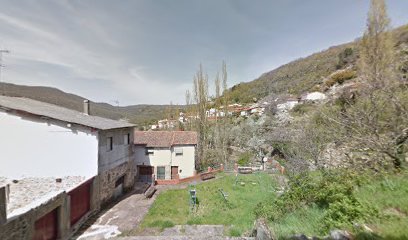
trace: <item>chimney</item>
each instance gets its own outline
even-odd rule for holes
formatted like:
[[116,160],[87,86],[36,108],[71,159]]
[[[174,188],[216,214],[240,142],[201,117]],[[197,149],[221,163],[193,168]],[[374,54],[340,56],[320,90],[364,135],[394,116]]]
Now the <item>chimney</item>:
[[90,115],[90,102],[89,100],[85,100],[83,101],[83,105],[84,109],[83,110],[84,114],[89,115]]
[[0,225],[1,225],[7,222],[7,206],[9,195],[9,185],[5,185],[5,186],[0,187]]

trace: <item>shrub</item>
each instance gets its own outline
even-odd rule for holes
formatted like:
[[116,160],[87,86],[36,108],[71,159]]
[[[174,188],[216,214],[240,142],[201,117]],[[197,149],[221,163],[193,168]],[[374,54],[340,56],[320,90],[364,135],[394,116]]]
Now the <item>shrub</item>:
[[255,213],[258,217],[265,217],[272,222],[280,219],[288,213],[300,208],[305,205],[310,206],[316,205],[320,208],[326,210],[322,222],[322,233],[327,233],[329,229],[344,227],[351,227],[352,223],[362,221],[368,220],[371,216],[375,216],[378,212],[375,208],[361,202],[354,196],[354,187],[360,185],[366,181],[365,175],[357,175],[346,170],[320,172],[317,176],[303,175],[299,175],[291,178],[289,185],[289,189],[279,197],[273,201],[258,204]]
[[346,69],[346,70],[339,71],[334,73],[331,75],[330,76],[328,80],[326,80],[324,84],[327,86],[325,87],[330,87],[336,84],[336,83],[341,84],[343,84],[345,81],[356,77],[357,72],[350,69]]
[[306,113],[311,111],[315,106],[311,103],[305,103],[301,104],[298,104],[292,108],[291,112],[297,115],[304,115]]
[[239,158],[237,163],[239,164],[237,165],[244,166],[248,165],[252,156],[253,155],[249,152],[244,152],[246,153],[241,154]]

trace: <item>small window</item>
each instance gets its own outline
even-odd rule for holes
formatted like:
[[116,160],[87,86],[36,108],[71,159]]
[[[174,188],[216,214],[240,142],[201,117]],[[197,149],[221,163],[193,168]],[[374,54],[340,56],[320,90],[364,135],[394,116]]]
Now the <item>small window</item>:
[[108,137],[107,140],[107,151],[112,151],[113,149],[113,137]]
[[115,188],[122,184],[124,184],[125,179],[125,175],[122,176],[116,180],[115,184]]
[[129,134],[125,134],[124,137],[124,145],[129,145],[130,143],[130,134],[128,133]]
[[165,167],[157,167],[157,179],[165,179]]
[[175,151],[175,155],[178,156],[183,156],[183,148],[175,148],[174,151]]
[[149,148],[146,148],[145,153],[147,155],[154,155],[154,150]]

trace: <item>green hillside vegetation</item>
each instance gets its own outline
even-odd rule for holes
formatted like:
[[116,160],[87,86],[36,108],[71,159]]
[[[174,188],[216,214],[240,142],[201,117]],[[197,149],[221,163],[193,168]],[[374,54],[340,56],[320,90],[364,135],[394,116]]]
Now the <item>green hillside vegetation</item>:
[[[330,229],[337,228],[346,229],[359,239],[408,239],[408,233],[405,229],[408,223],[408,181],[406,172],[394,175],[373,176],[369,173],[356,175],[351,172],[341,172],[327,172],[323,175],[316,173],[307,176],[290,182],[290,190],[286,192],[278,199],[273,200],[273,204],[261,203],[256,209],[258,216],[266,216],[270,221],[270,225],[279,239],[286,239],[298,233],[303,233],[309,236],[325,236]],[[375,232],[370,233],[364,228],[363,224]]]
[[[317,85],[322,85],[325,78],[337,70],[342,69],[350,65],[355,66],[358,56],[358,49],[357,45],[359,40],[338,46],[334,46],[321,52],[313,54],[307,57],[298,59],[269,72],[263,74],[257,79],[253,81],[245,83],[241,83],[234,86],[228,91],[230,98],[233,102],[246,103],[253,102],[254,98],[258,100],[271,94],[281,94],[288,93],[298,95],[310,91],[319,90],[314,88]],[[405,52],[398,51],[402,45],[407,44],[408,40],[408,24],[393,30],[393,34],[395,39],[397,51],[403,55]],[[405,74],[408,69],[408,61],[404,59],[400,59],[399,65],[401,70],[405,69]],[[349,77],[355,77],[350,73]]]
[[[55,88],[38,86],[28,86],[18,85],[2,82],[0,86],[1,93],[8,96],[24,97],[60,106],[77,111],[83,111],[83,101],[86,98],[73,94],[67,93]],[[164,118],[166,110],[171,106],[167,105],[149,105],[145,104],[120,107],[111,105],[106,103],[91,102],[91,114],[116,120],[123,119],[127,119],[131,122],[141,126],[153,123],[160,119]],[[183,108],[183,106],[178,106],[179,108]]]

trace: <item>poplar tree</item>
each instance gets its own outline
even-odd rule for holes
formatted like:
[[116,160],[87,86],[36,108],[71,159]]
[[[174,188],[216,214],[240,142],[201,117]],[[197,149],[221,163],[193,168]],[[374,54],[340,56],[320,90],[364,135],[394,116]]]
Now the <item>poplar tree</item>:
[[367,90],[372,91],[376,89],[382,89],[395,83],[394,58],[394,46],[392,34],[390,31],[390,20],[387,14],[387,8],[384,0],[372,0],[367,19],[367,26],[360,44],[360,59],[358,63],[360,72],[360,76],[364,83],[368,86]]

